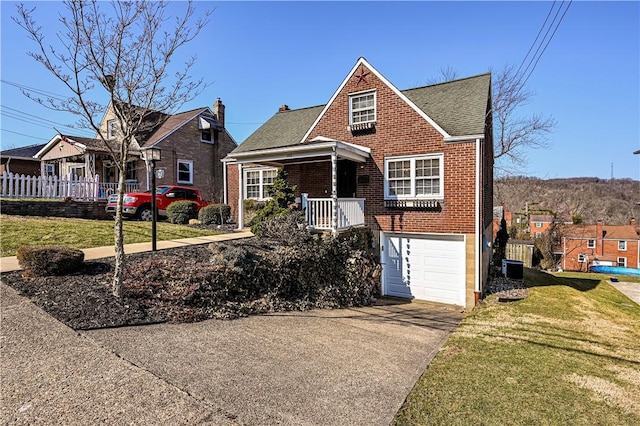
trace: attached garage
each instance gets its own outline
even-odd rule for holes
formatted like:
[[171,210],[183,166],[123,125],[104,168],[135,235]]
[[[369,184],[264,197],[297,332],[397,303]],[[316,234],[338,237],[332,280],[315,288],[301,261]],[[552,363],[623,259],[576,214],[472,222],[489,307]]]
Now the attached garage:
[[384,295],[430,301],[465,306],[465,237],[461,235],[439,235],[382,233],[381,240],[383,271],[382,291]]

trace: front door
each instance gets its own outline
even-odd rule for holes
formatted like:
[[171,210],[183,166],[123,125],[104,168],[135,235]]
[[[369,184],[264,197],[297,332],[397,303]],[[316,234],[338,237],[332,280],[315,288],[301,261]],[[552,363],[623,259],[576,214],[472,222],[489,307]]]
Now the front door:
[[357,186],[357,180],[356,175],[357,167],[357,163],[349,160],[339,160],[337,167],[337,194],[338,198],[356,198]]

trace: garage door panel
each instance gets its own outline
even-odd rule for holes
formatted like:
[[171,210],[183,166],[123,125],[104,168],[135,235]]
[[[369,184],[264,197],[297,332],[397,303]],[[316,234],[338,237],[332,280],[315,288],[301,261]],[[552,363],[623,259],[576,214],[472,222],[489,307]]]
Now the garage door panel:
[[413,298],[460,305],[465,305],[465,264],[464,241],[452,239],[443,236],[441,240],[433,236],[426,237],[406,236],[395,234],[384,234],[383,239],[384,258],[385,260],[383,280],[385,294],[395,296]]

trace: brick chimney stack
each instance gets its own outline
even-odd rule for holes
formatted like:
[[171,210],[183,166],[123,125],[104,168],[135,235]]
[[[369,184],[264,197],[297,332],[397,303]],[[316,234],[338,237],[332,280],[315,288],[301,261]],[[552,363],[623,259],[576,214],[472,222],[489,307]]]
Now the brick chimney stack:
[[636,220],[635,218],[631,218],[630,223],[630,225],[635,226],[636,226]]
[[[596,241],[600,241],[601,255],[604,255],[604,236],[606,235],[606,231],[603,231],[603,222],[602,220],[598,220],[596,224]],[[596,251],[597,253],[597,248]]]
[[284,104],[279,108],[279,112],[288,111],[291,109],[287,106],[289,105]]
[[225,107],[220,98],[219,99],[218,97],[213,106],[213,112],[216,119],[221,125],[224,129],[225,125]]

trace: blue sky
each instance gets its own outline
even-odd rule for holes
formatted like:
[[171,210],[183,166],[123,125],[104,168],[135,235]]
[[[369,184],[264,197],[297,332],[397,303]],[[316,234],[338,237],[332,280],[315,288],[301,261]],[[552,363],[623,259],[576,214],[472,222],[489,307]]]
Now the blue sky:
[[[212,84],[196,99],[184,106],[184,110],[212,104],[218,96],[226,105],[227,129],[240,143],[284,104],[298,108],[326,103],[359,57],[363,56],[400,90],[425,85],[444,67],[455,69],[460,77],[479,74],[508,64],[520,64],[539,31],[551,6],[552,2],[197,2],[198,10],[215,8],[210,24],[198,38],[186,47],[185,54],[197,53],[198,62],[191,72],[195,78],[203,77]],[[590,176],[624,178],[640,179],[640,155],[632,155],[640,146],[640,2],[590,2],[574,1],[527,84],[534,96],[522,112],[552,115],[558,122],[550,137],[551,149],[528,151],[528,165],[518,173],[543,178]],[[43,119],[64,124],[74,123],[74,117],[48,110],[23,96],[14,83],[64,95],[65,89],[27,55],[34,47],[25,34],[11,19],[15,12],[15,3],[3,0],[1,6],[1,76],[0,99],[2,107],[0,143],[3,149],[47,142],[55,133],[54,126],[65,132],[74,132]],[[26,2],[37,9],[37,18],[49,35],[56,29],[59,2]],[[180,2],[170,6],[181,9]]]

